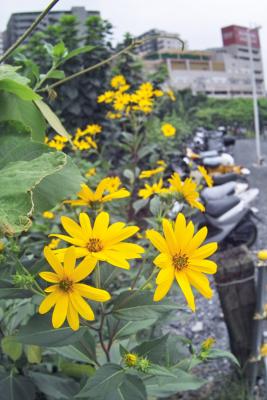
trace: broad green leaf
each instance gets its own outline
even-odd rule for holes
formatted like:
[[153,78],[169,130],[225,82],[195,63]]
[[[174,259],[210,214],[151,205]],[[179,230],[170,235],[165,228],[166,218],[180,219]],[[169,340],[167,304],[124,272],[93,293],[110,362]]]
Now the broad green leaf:
[[79,171],[66,154],[52,150],[47,146],[30,140],[29,135],[22,126],[17,123],[9,123],[0,125],[0,184],[3,189],[0,193],[0,217],[2,230],[8,233],[20,232],[29,228],[31,224],[30,218],[33,212],[43,211],[45,209],[50,209],[54,207],[68,196],[75,194],[79,189],[82,178]]
[[81,47],[69,52],[64,58],[63,62],[64,62],[72,58],[81,54],[86,53],[91,51],[96,47],[89,45]]
[[226,358],[230,359],[233,363],[240,367],[239,361],[237,359],[231,352],[223,350],[217,349],[216,350],[215,348],[210,350],[207,358],[210,359],[222,358]]
[[157,318],[153,318],[151,319],[146,319],[142,321],[121,321],[121,322],[118,329],[115,333],[114,335],[114,339],[122,339],[137,333],[138,332],[144,329],[146,329],[155,324],[157,320]]
[[29,87],[23,84],[17,82],[11,79],[1,79],[0,77],[0,90],[15,94],[17,96],[24,100],[28,101],[41,99],[41,97],[37,94]]
[[134,209],[136,214],[148,204],[149,200],[150,199],[139,199],[141,200],[137,200],[133,203],[133,207]]
[[44,374],[46,373],[33,372],[28,373],[32,379],[39,390],[47,396],[57,400],[61,400],[66,399],[68,400],[73,399],[79,388],[79,384],[74,380],[70,378],[66,378],[54,375]]
[[130,170],[130,169],[126,169],[123,171],[123,175],[128,179],[131,184],[133,184],[135,179],[135,177],[133,171]]
[[149,319],[159,318],[160,314],[169,312],[174,310],[178,311],[180,308],[179,306],[167,299],[165,299],[160,302],[153,302],[153,293],[147,291],[129,290],[122,293],[114,300],[113,315],[117,318],[134,321]]
[[144,384],[141,379],[137,376],[128,374],[125,374],[124,380],[119,389],[120,395],[120,399],[123,400],[146,400],[147,398],[146,389]]
[[154,396],[157,398],[162,398],[171,396],[175,394],[183,391],[194,390],[198,389],[206,383],[206,381],[200,378],[185,372],[181,370],[175,369],[175,377],[159,376],[154,377],[146,379],[144,383],[145,383],[146,389],[149,396]]
[[84,334],[86,330],[85,326],[81,328],[77,331],[73,331],[70,327],[63,327],[58,329],[54,329],[51,324],[51,315],[34,315],[29,321],[26,325],[20,328],[16,336],[15,335],[16,340],[24,344],[29,344],[41,346],[52,347],[57,347],[64,346],[78,342]]
[[0,299],[8,299],[27,298],[32,297],[32,293],[30,290],[13,287],[15,286],[11,283],[7,281],[3,280],[1,280],[0,283]]
[[96,359],[96,344],[94,338],[87,327],[84,335],[74,344],[57,348],[53,348],[53,350],[64,357],[69,358],[76,361],[88,363],[95,363]]
[[131,349],[131,352],[138,354],[140,356],[146,357],[152,362],[156,364],[158,364],[164,359],[164,355],[166,350],[166,346],[168,337],[168,334],[161,337],[147,341],[145,341]]
[[18,83],[26,85],[28,84],[30,80],[24,76],[20,75],[17,71],[21,68],[17,66],[15,67],[11,65],[5,64],[2,65],[0,65],[0,80],[9,79],[10,79],[17,82]]
[[[0,94],[0,122],[17,121],[23,124],[26,128],[30,129],[32,139],[43,143],[46,129],[46,123],[41,113],[38,109],[33,102],[23,100],[17,96],[11,93],[7,93],[2,91]],[[0,132],[1,137],[2,132]],[[13,143],[14,146],[14,140]]]
[[97,370],[93,377],[89,379],[85,385],[81,390],[76,396],[78,398],[82,398],[98,400],[109,400],[117,398],[112,396],[118,391],[119,386],[122,384],[124,376],[124,372],[123,368],[116,364],[109,363],[104,365]]
[[161,207],[161,201],[159,196],[156,196],[152,198],[150,202],[149,208],[152,214],[155,216],[159,215]]
[[53,47],[52,53],[53,57],[57,58],[61,58],[67,55],[68,53],[68,51],[64,43],[62,41],[58,43]]
[[47,72],[46,78],[49,79],[63,79],[65,76],[65,74],[63,70],[54,70],[52,71],[48,73]]
[[51,109],[48,105],[41,100],[36,100],[38,101],[35,101],[36,106],[38,107],[44,117],[52,128],[60,135],[70,140],[71,138],[69,134],[68,134],[66,130],[57,116]]
[[89,377],[93,376],[95,372],[95,368],[91,365],[85,365],[83,364],[66,361],[60,361],[60,362],[59,366],[61,371],[66,375],[73,378],[80,379],[83,377]]
[[42,358],[42,352],[40,346],[34,345],[25,345],[25,351],[28,362],[32,364],[38,364],[41,362]]
[[1,346],[3,353],[7,355],[14,361],[18,360],[21,356],[23,352],[23,347],[21,343],[17,342],[15,338],[12,336],[5,336],[1,341]]
[[7,373],[0,375],[0,393],[1,399],[6,400],[35,400],[35,388],[31,380],[27,377]]

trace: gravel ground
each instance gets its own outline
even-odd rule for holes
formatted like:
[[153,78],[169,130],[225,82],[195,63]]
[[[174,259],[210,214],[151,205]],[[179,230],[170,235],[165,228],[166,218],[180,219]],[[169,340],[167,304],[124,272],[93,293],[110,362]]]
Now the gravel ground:
[[[229,350],[229,343],[228,336],[219,300],[214,283],[212,282],[214,293],[212,300],[208,301],[201,296],[197,296],[197,311],[195,315],[190,315],[185,321],[179,322],[179,326],[171,326],[170,330],[193,339],[195,344],[199,344],[210,335],[216,339],[216,347],[222,349]],[[235,145],[234,154],[236,164],[240,164],[250,169],[251,173],[249,181],[251,187],[256,187],[260,189],[260,195],[253,205],[258,208],[261,221],[258,225],[258,238],[253,248],[255,250],[263,248],[267,248],[267,141],[262,142],[262,155],[265,156],[265,164],[261,167],[256,167],[255,162],[256,157],[254,141],[249,139],[239,139]],[[196,369],[196,373],[206,378],[209,382],[202,390],[195,392],[185,392],[174,399],[191,400],[210,400],[222,398],[226,400],[230,400],[228,395],[220,397],[218,394],[222,390],[233,371],[231,363],[225,359],[221,359],[207,363]],[[244,399],[240,395],[231,397],[231,400]],[[262,395],[258,395],[256,399],[263,399]]]

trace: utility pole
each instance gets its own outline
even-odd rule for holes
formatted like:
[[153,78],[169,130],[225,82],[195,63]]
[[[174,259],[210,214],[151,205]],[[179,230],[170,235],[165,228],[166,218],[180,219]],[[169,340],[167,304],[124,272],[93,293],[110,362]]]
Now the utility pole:
[[256,150],[257,164],[260,166],[262,162],[261,150],[260,137],[260,133],[259,114],[257,96],[257,91],[255,75],[254,71],[253,54],[252,47],[251,32],[255,31],[258,32],[259,27],[258,27],[251,29],[252,28],[247,28],[247,38],[249,54],[250,64],[251,82],[252,86],[253,106],[254,118],[255,138],[256,146]]

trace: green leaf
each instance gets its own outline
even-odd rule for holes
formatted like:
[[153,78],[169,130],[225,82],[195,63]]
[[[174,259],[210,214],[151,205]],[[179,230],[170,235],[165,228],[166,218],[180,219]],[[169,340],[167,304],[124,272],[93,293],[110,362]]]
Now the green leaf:
[[53,350],[64,357],[69,358],[75,361],[83,362],[88,363],[95,363],[96,359],[96,344],[94,338],[87,327],[84,335],[74,344],[57,348],[53,348]]
[[17,288],[11,283],[7,281],[3,280],[1,280],[0,283],[0,299],[8,299],[27,298],[32,297],[32,292],[29,290]]
[[202,379],[178,369],[175,369],[175,377],[159,376],[154,377],[145,380],[146,389],[149,396],[154,396],[157,398],[161,398],[171,396],[179,392],[191,390],[197,390],[207,382]]
[[123,368],[118,365],[110,363],[104,365],[98,369],[93,377],[89,379],[85,385],[81,390],[76,396],[78,398],[84,398],[98,400],[105,400],[118,399],[121,397],[112,397],[118,390],[119,386],[123,383],[124,372]]
[[4,374],[0,375],[0,387],[1,399],[6,400],[35,400],[35,387],[31,381],[28,377],[20,376],[16,376],[12,373],[8,374]]
[[51,315],[34,315],[29,321],[26,325],[20,328],[18,334],[15,336],[16,340],[24,344],[28,344],[41,346],[52,347],[57,347],[64,346],[78,342],[84,334],[86,330],[86,327],[81,327],[78,331],[74,331],[68,327],[63,327],[58,329],[54,329],[51,324]]
[[34,102],[44,117],[52,128],[60,135],[70,140],[71,136],[68,134],[66,130],[57,116],[51,109],[48,105],[41,100],[38,100]]
[[62,70],[54,70],[52,71],[47,73],[46,78],[47,79],[63,79],[65,76],[65,72]]
[[30,372],[29,374],[32,379],[40,391],[46,395],[54,399],[59,400],[67,399],[68,400],[73,399],[78,390],[79,386],[77,382],[72,379],[68,378],[36,372]]
[[0,65],[0,80],[9,79],[10,79],[18,83],[20,83],[26,85],[30,82],[30,80],[24,76],[21,75],[17,72],[21,67],[16,66],[16,67],[6,64],[2,65]]
[[42,358],[42,352],[40,347],[36,345],[26,345],[25,347],[25,351],[28,362],[32,364],[38,364],[41,362]]
[[12,93],[0,92],[0,122],[17,121],[23,124],[26,128],[30,129],[32,139],[40,142],[44,141],[45,132],[46,128],[46,124],[45,120],[40,112],[33,102],[23,100]]
[[60,362],[59,366],[61,371],[67,376],[79,379],[83,377],[91,377],[95,372],[95,368],[90,365],[78,364],[73,362],[65,361],[60,361]]
[[154,319],[148,319],[141,321],[121,321],[121,322],[118,329],[114,335],[114,339],[122,339],[132,335],[155,324],[157,320],[157,318],[152,318]]
[[213,348],[215,349],[211,349],[209,352],[207,359],[225,358],[227,358],[231,360],[231,361],[239,367],[240,367],[239,361],[237,359],[231,352],[223,350],[217,349]]
[[95,47],[96,46],[92,46],[89,45],[81,47],[69,52],[64,58],[63,62],[64,62],[72,58],[81,54],[86,53],[92,51]]
[[71,161],[69,157],[64,153],[53,151],[47,146],[29,140],[29,135],[21,126],[16,123],[0,126],[0,184],[3,189],[0,193],[0,213],[1,227],[4,232],[9,233],[19,232],[28,229],[31,224],[30,218],[33,212],[41,211],[45,209],[50,209],[55,206],[65,198],[75,193],[79,190],[82,178],[77,168]]
[[139,199],[141,200],[137,200],[133,203],[133,207],[135,211],[135,215],[136,214],[148,204],[149,200],[150,199]]
[[2,90],[7,92],[12,93],[19,97],[23,100],[29,101],[34,100],[38,100],[42,98],[37,94],[29,87],[20,83],[17,82],[11,79],[1,79],[0,77],[0,91]]
[[122,397],[118,397],[122,400],[146,400],[147,398],[146,389],[144,384],[141,379],[137,376],[128,374],[126,374],[124,378],[123,382],[119,389],[120,395]]
[[150,208],[151,213],[155,216],[159,215],[161,207],[161,201],[159,196],[155,196],[155,198],[154,196],[150,202],[149,208]]
[[62,41],[58,43],[53,47],[52,52],[53,57],[57,58],[61,58],[68,55],[68,50],[63,42]]
[[114,306],[112,311],[113,315],[117,318],[126,320],[135,321],[149,319],[154,319],[159,318],[160,314],[168,312],[175,310],[179,310],[179,307],[174,303],[167,299],[165,299],[160,302],[153,302],[153,293],[146,291],[130,290],[123,292],[114,300]]
[[1,341],[1,346],[3,353],[9,356],[13,361],[17,361],[21,356],[23,351],[23,347],[21,343],[17,342],[15,338],[12,336],[5,336]]
[[131,169],[126,169],[123,171],[123,175],[128,179],[131,184],[133,184],[135,180],[135,176],[133,172],[134,171],[129,170]]
[[131,352],[134,353],[138,354],[140,356],[146,357],[152,362],[157,364],[161,362],[164,357],[168,336],[168,334],[161,337],[147,341],[145,341],[131,349]]

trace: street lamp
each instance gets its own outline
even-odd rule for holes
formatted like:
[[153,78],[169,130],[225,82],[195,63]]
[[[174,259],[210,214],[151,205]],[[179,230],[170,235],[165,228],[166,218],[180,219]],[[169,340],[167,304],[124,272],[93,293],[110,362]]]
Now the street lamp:
[[253,105],[254,117],[255,139],[256,145],[256,149],[257,165],[261,165],[263,160],[261,154],[260,135],[259,114],[257,98],[257,91],[255,75],[254,70],[253,56],[252,47],[251,33],[252,31],[256,31],[257,32],[261,27],[259,26],[252,29],[253,28],[247,28],[247,38],[249,54],[250,64],[251,79],[252,87]]

